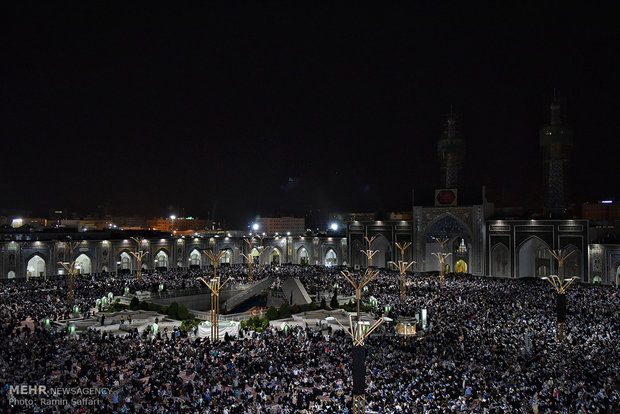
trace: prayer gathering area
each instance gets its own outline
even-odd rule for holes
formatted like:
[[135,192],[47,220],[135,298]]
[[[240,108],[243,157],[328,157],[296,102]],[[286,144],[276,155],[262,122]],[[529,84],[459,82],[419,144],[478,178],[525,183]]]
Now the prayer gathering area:
[[[249,286],[269,277],[266,291],[275,291],[290,278],[300,281],[313,302],[301,306],[289,303],[294,297],[281,298],[280,305],[251,307],[230,317],[222,313],[221,339],[212,342],[203,321],[210,315],[153,304],[159,290],[205,288],[199,277],[209,280],[213,269],[149,271],[140,275],[92,274],[75,277],[73,305],[69,302],[66,276],[3,281],[0,285],[1,412],[6,413],[36,412],[47,413],[348,413],[353,412],[352,339],[336,321],[345,323],[350,311],[355,316],[355,292],[346,276],[359,279],[365,271],[326,266],[289,265],[253,267],[253,281],[248,280],[247,264],[217,268],[222,282],[230,277],[230,286]],[[376,269],[373,279],[362,292],[361,309],[369,322],[385,321],[365,339],[365,411],[377,413],[620,413],[620,328],[618,288],[574,282],[566,292],[565,330],[559,333],[556,290],[540,278],[507,279],[448,273],[441,282],[437,272],[418,272],[406,274],[405,297],[401,300],[398,270]],[[93,387],[104,392],[89,396],[90,402],[71,397],[59,407],[37,397],[31,406],[19,405],[18,385],[73,388]],[[409,323],[409,335],[403,335],[402,321]]]

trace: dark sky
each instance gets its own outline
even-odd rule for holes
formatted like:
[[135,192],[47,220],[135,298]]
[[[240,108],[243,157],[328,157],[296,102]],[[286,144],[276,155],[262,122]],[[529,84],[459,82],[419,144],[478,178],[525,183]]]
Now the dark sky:
[[537,131],[549,120],[546,109],[555,88],[561,97],[567,122],[574,130],[573,191],[575,199],[600,199],[618,195],[619,31],[611,9],[604,4],[566,9],[565,3],[504,6],[503,2],[410,5],[406,2],[367,8],[351,2],[256,2],[195,7],[173,3],[161,8],[127,2],[92,6],[82,2],[3,9],[2,39],[3,63],[0,68],[2,153],[1,208],[26,209],[44,213],[57,206],[88,213],[107,203],[116,214],[166,215],[174,213],[221,219],[239,227],[256,214],[301,214],[309,210],[336,211],[410,210],[411,187],[435,187],[440,173],[435,149],[445,115],[454,107],[467,148],[467,184],[487,186],[490,200],[502,205],[521,205],[537,200],[541,170]]

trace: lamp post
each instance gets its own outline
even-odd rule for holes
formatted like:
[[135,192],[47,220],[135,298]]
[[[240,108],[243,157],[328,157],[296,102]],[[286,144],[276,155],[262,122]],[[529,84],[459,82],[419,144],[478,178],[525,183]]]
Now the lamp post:
[[219,340],[219,315],[220,311],[219,306],[219,294],[220,290],[230,279],[230,277],[226,279],[223,283],[220,283],[220,277],[217,276],[217,265],[225,253],[222,249],[216,257],[211,251],[207,250],[202,251],[212,260],[214,268],[213,278],[210,280],[211,284],[202,278],[198,278],[210,288],[211,292],[211,309],[210,313],[211,317],[211,340],[214,341]]
[[567,254],[562,250],[548,250],[558,262],[558,275],[551,275],[548,277],[541,278],[548,281],[553,286],[557,293],[556,300],[556,309],[558,328],[557,338],[561,341],[564,337],[566,322],[566,298],[565,294],[568,287],[580,278],[574,277],[567,279],[563,278],[562,270],[564,261],[575,251],[573,250]]
[[360,312],[360,307],[362,292],[367,285],[377,276],[379,272],[372,269],[372,258],[378,251],[371,251],[371,245],[376,236],[371,238],[365,237],[368,244],[368,250],[362,251],[367,257],[368,266],[359,281],[348,271],[342,271],[341,273],[349,282],[353,287],[355,291],[357,304],[357,311],[355,325],[350,313],[349,316],[349,329],[345,328],[337,319],[336,321],[353,340],[352,370],[353,376],[353,414],[365,413],[366,402],[365,395],[365,364],[366,354],[364,344],[366,338],[385,320],[381,317],[371,326],[366,327],[361,323]]
[[451,253],[443,253],[444,247],[448,240],[448,238],[441,239],[433,237],[433,239],[437,241],[440,246],[442,251],[437,253],[432,253],[432,255],[436,257],[439,261],[440,267],[440,272],[439,276],[440,282],[440,287],[444,289],[445,281],[445,259],[451,255]]
[[406,249],[411,246],[411,242],[407,242],[403,244],[396,243],[397,248],[401,251],[401,261],[399,261],[397,266],[399,270],[400,274],[400,300],[403,304],[406,300],[406,271],[416,262],[414,261],[407,263],[404,259],[404,254]]
[[174,236],[174,221],[176,218],[176,216],[174,215],[170,215],[171,223],[171,231]]
[[67,272],[68,275],[67,280],[67,301],[70,306],[73,306],[74,302],[74,283],[75,285],[74,275],[77,269],[77,274],[79,274],[79,269],[75,268],[76,264],[73,259],[73,255],[74,251],[80,244],[80,242],[64,242],[65,247],[69,249],[69,258],[72,262],[59,262]]
[[141,250],[142,249],[142,245],[144,238],[140,237],[132,237],[132,238],[137,244],[136,252],[129,252],[136,258],[137,262],[137,279],[139,283],[141,281],[142,261],[143,257],[147,255],[150,252]]
[[241,254],[248,262],[248,279],[249,281],[253,281],[252,270],[253,260],[252,251],[254,238],[253,240],[253,237],[249,239],[245,238],[244,237],[244,241],[248,246],[248,254],[241,253]]

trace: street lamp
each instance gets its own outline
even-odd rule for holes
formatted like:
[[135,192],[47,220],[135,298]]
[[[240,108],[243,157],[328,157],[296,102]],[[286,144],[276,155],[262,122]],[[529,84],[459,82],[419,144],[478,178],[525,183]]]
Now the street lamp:
[[142,265],[142,258],[150,252],[141,250],[142,249],[142,245],[144,238],[138,237],[132,237],[132,239],[136,242],[138,246],[137,247],[136,252],[129,252],[136,258],[137,264],[137,280],[139,283],[141,279]]
[[353,341],[352,369],[353,379],[353,414],[365,413],[366,409],[365,388],[365,365],[366,353],[364,345],[365,339],[385,320],[381,317],[371,326],[367,323],[362,322],[360,316],[360,307],[362,292],[368,283],[374,279],[380,272],[372,269],[372,258],[379,250],[371,251],[371,245],[376,236],[371,238],[365,238],[368,244],[368,249],[361,252],[366,255],[368,263],[367,268],[359,281],[355,280],[349,271],[342,271],[341,273],[349,282],[355,290],[357,306],[357,311],[355,325],[349,313],[349,329],[345,328],[337,319],[336,321],[351,337]]
[[564,337],[564,333],[566,324],[566,298],[565,294],[568,287],[580,278],[576,277],[573,277],[569,279],[563,279],[562,271],[563,263],[574,251],[574,250],[565,255],[564,250],[548,250],[558,262],[558,275],[551,275],[548,277],[541,278],[548,281],[553,286],[557,293],[556,304],[556,309],[558,328],[557,338],[561,341]]
[[400,289],[400,300],[403,304],[406,300],[406,271],[416,262],[414,261],[408,263],[404,260],[404,256],[405,250],[413,243],[409,242],[403,243],[405,244],[396,243],[396,247],[397,246],[401,252],[401,261],[399,261],[397,266],[399,270],[400,276],[399,291]]
[[442,251],[437,253],[432,253],[432,255],[436,257],[439,261],[440,267],[440,272],[439,276],[440,282],[440,287],[442,288],[444,287],[445,263],[445,259],[451,255],[451,253],[443,253],[444,247],[448,240],[448,238],[441,239],[433,237],[440,245]]
[[221,250],[219,254],[216,256],[209,250],[203,250],[204,253],[213,261],[214,271],[213,277],[209,283],[202,278],[198,278],[210,288],[211,292],[211,340],[214,341],[219,340],[219,315],[220,311],[219,306],[220,303],[219,296],[220,289],[230,280],[230,277],[226,279],[223,283],[220,283],[220,277],[217,276],[217,265],[225,253],[225,250]]

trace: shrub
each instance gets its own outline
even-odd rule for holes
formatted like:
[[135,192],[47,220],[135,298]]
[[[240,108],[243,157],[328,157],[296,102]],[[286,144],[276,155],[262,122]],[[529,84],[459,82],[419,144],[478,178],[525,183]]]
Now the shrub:
[[138,298],[137,297],[133,297],[130,303],[129,308],[129,309],[134,310],[138,310],[140,306],[140,302]]
[[278,319],[278,311],[274,308],[276,307],[270,306],[272,307],[269,307],[266,313],[266,319],[269,320],[273,320]]
[[179,310],[179,306],[177,302],[172,302],[167,308],[166,312],[168,316],[169,316],[174,319],[179,319],[178,310]]
[[339,308],[339,303],[337,297],[337,291],[335,291],[330,302],[330,307],[333,309]]
[[178,307],[178,311],[177,313],[178,319],[185,320],[185,319],[189,319],[190,316],[187,308],[185,305],[181,305]]
[[324,296],[321,300],[320,304],[320,308],[326,310],[328,308],[326,302],[325,298]]
[[291,311],[289,307],[289,304],[286,300],[281,306],[278,313],[279,313],[279,318],[286,318],[291,316]]

